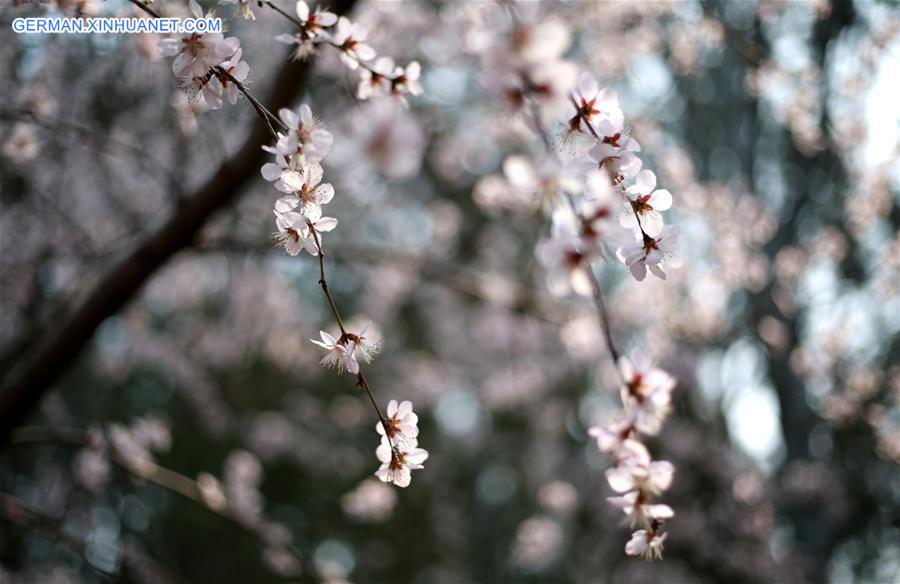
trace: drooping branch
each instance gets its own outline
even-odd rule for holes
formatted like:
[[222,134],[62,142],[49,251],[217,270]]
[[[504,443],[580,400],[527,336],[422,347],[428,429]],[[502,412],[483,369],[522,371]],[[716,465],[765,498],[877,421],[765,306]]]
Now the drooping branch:
[[[154,272],[180,250],[190,246],[196,235],[215,212],[228,206],[238,197],[246,183],[256,175],[266,156],[260,148],[271,140],[268,125],[261,119],[256,121],[239,151],[223,163],[198,190],[184,198],[182,203],[166,221],[138,242],[127,255],[109,269],[106,273],[60,324],[48,328],[46,334],[34,342],[23,361],[4,376],[0,400],[0,447],[5,446],[13,429],[21,424],[37,405],[45,393],[81,352],[99,325],[131,300]],[[274,86],[268,100],[269,111],[287,107],[304,87],[312,69],[312,62],[297,63],[289,61],[274,76]],[[331,8],[338,13],[347,13],[356,0],[337,0]]]

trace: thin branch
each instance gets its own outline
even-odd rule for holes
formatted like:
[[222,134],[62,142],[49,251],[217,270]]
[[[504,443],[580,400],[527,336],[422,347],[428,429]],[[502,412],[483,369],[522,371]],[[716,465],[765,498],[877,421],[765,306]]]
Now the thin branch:
[[320,270],[320,278],[318,282],[322,288],[324,294],[328,302],[333,315],[335,318],[342,334],[346,336],[347,332],[339,312],[328,287],[325,269],[325,255],[324,248],[318,233],[312,223],[309,223],[309,228],[312,232],[318,253],[318,259]]
[[[318,233],[312,223],[308,222],[309,229],[313,235],[317,250],[320,269],[320,276],[319,283],[328,302],[332,312],[342,333],[341,340],[345,342],[348,335],[339,311],[329,291],[325,270],[325,255],[323,246]],[[393,451],[395,448],[393,441],[388,431],[389,427],[389,422],[378,405],[373,392],[370,387],[361,370],[357,372],[357,387],[365,390],[376,414],[385,431],[385,435]]]

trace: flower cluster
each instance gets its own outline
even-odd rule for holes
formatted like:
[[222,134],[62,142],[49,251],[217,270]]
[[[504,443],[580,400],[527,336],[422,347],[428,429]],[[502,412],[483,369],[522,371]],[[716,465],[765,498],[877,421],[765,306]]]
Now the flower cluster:
[[305,1],[301,0],[296,3],[296,23],[300,30],[293,34],[281,34],[275,37],[277,41],[297,46],[294,55],[296,59],[303,59],[313,54],[317,45],[328,45],[340,51],[340,60],[352,71],[359,71],[360,77],[356,96],[362,100],[375,96],[390,95],[406,105],[406,95],[418,96],[423,92],[419,81],[421,70],[419,62],[413,61],[403,67],[398,65],[389,57],[376,58],[377,54],[374,48],[366,42],[368,35],[367,27],[361,23],[354,23],[347,18],[319,8],[312,10]]
[[321,233],[332,231],[337,225],[337,219],[322,216],[322,207],[334,198],[334,189],[330,183],[322,183],[323,171],[320,161],[326,156],[332,145],[333,137],[313,115],[308,105],[303,104],[296,113],[286,108],[279,110],[279,119],[286,132],[277,134],[275,146],[264,146],[264,150],[274,155],[276,161],[264,164],[261,169],[262,176],[284,195],[276,201],[274,209],[277,230],[274,240],[291,255],[297,255],[302,249],[314,256],[318,255],[321,243]]
[[640,354],[635,354],[633,360],[627,357],[620,358],[618,366],[623,382],[621,390],[622,410],[619,419],[606,426],[591,428],[588,433],[596,439],[598,448],[609,456],[615,465],[605,473],[612,489],[621,495],[609,498],[612,504],[622,509],[626,515],[626,522],[633,527],[641,527],[626,547],[626,552],[632,555],[643,554],[650,559],[661,556],[665,534],[661,529],[665,521],[675,514],[668,505],[653,504],[653,498],[668,489],[673,479],[674,466],[666,461],[653,461],[647,449],[640,440],[640,434],[657,435],[670,408],[671,395],[676,383],[668,373],[654,367]]
[[[192,33],[183,35],[179,38],[166,38],[159,41],[157,49],[161,55],[174,58],[172,65],[172,71],[179,80],[179,84],[192,102],[203,101],[213,110],[221,108],[223,104],[223,99],[227,99],[232,105],[236,103],[240,89],[238,84],[246,84],[249,73],[249,66],[242,58],[242,51],[239,39],[232,37],[226,38],[220,33]],[[204,18],[202,10],[195,0],[190,0],[189,4],[192,15],[196,18]],[[212,17],[211,13],[205,17]]]
[[550,237],[540,241],[536,249],[537,260],[544,267],[550,292],[561,297],[571,292],[595,298],[608,348],[618,364],[622,381],[622,416],[610,427],[590,429],[602,451],[610,454],[615,466],[606,473],[611,487],[620,495],[609,500],[624,511],[631,526],[640,527],[626,547],[627,554],[660,557],[666,535],[662,531],[663,522],[674,515],[672,508],[651,501],[670,486],[675,468],[668,462],[654,462],[638,436],[658,434],[669,408],[675,380],[665,372],[618,355],[609,328],[609,318],[599,282],[593,271],[593,262],[605,257],[608,244],[616,249],[615,257],[622,261],[636,280],[644,280],[648,271],[665,280],[666,270],[679,264],[674,248],[679,228],[666,225],[662,213],[672,207],[672,194],[657,187],[656,174],[643,168],[638,142],[630,134],[616,91],[601,87],[594,77],[563,58],[572,40],[568,28],[559,20],[518,17],[507,35],[491,35],[482,52],[486,86],[501,97],[543,141],[545,153],[539,157],[511,156],[503,164],[503,178],[492,177],[481,186],[490,189],[489,199],[504,201],[533,201],[528,207],[549,210],[552,220]]
[[[554,219],[553,239],[538,246],[538,257],[551,277],[551,290],[562,295],[572,290],[589,296],[593,290],[583,285],[583,270],[589,270],[591,262],[601,257],[606,243],[617,247],[616,256],[625,264],[634,278],[642,281],[648,271],[665,280],[665,269],[680,265],[675,250],[678,228],[665,226],[661,213],[672,207],[672,196],[667,190],[657,189],[655,173],[643,169],[639,144],[630,134],[616,91],[602,87],[590,73],[578,73],[577,65],[562,58],[572,41],[568,28],[559,20],[520,19],[507,35],[495,35],[483,52],[484,82],[487,88],[503,98],[544,141],[551,151],[532,163],[517,154],[504,162],[504,186],[514,193],[500,199],[511,200],[536,199],[543,203],[562,203],[569,210]],[[560,276],[570,274],[573,280],[569,285],[560,284]],[[560,128],[552,138],[547,128],[550,123]],[[551,147],[554,143],[569,156],[563,156]],[[498,179],[491,179],[491,187],[497,187]]]
[[418,447],[418,417],[413,411],[413,403],[407,400],[399,403],[395,400],[390,400],[387,410],[387,419],[378,423],[375,430],[381,435],[381,442],[376,451],[376,456],[382,464],[375,474],[382,482],[389,482],[400,487],[409,486],[411,479],[411,471],[424,468],[422,464],[429,456],[427,451]]
[[[634,278],[639,281],[645,278],[648,271],[661,279],[666,279],[665,269],[677,267],[681,264],[675,249],[679,232],[677,227],[665,225],[662,213],[672,207],[672,194],[664,189],[657,189],[656,174],[643,168],[643,162],[635,153],[641,151],[638,142],[628,134],[616,93],[610,89],[600,89],[596,80],[588,73],[584,73],[570,96],[570,115],[558,137],[561,144],[581,143],[580,153],[568,159],[562,172],[583,178],[583,196],[577,199],[569,194],[569,211],[575,215],[567,220],[565,229],[554,229],[553,239],[541,246],[566,250],[566,254],[544,254],[543,263],[556,278],[561,269],[577,279],[579,269],[590,269],[590,263],[602,256],[605,243],[616,247],[616,257],[625,264]],[[574,284],[570,288],[583,295],[592,293]],[[573,265],[573,252],[579,252],[578,261]],[[557,284],[550,289],[568,291]]]

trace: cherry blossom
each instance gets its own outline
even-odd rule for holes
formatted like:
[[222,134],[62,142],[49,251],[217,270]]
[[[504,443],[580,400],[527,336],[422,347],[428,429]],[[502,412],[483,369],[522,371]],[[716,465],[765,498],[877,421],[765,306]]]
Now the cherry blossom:
[[274,182],[274,187],[278,190],[284,193],[294,193],[300,190],[305,182],[302,163],[298,158],[292,157],[287,157],[278,153],[275,158],[275,163],[265,163],[261,168],[261,174],[267,181]]
[[309,339],[315,344],[330,351],[320,362],[324,366],[337,369],[338,373],[342,373],[345,369],[350,373],[355,375],[359,373],[359,364],[354,355],[355,344],[352,340],[344,338],[344,334],[340,339],[336,339],[331,335],[324,331],[320,331],[321,341]]
[[[277,171],[271,166],[266,167],[269,178],[275,176],[275,172],[279,172],[281,185],[288,189],[291,194],[278,200],[276,204],[276,210],[284,211],[293,210],[299,206],[302,214],[312,221],[317,221],[322,215],[322,206],[330,202],[334,196],[334,190],[332,185],[328,183],[320,184],[323,177],[323,170],[319,163],[302,165],[300,171],[295,171],[279,167]],[[280,191],[279,184],[276,179],[276,187]]]
[[297,255],[301,249],[307,251],[310,255],[317,256],[319,251],[313,231],[320,233],[328,232],[334,229],[338,223],[337,219],[329,217],[320,217],[313,219],[293,211],[283,212],[276,209],[276,225],[279,230],[275,236],[276,243],[285,248],[288,254]]
[[[250,71],[249,65],[244,61],[242,61],[242,49],[238,48],[228,61],[224,62],[221,66],[221,68],[242,84],[247,85],[246,81]],[[226,75],[219,73],[214,73],[214,79],[221,85],[230,104],[235,105],[239,94],[238,86]]]
[[624,420],[620,420],[612,423],[606,426],[597,426],[589,428],[588,433],[591,437],[595,438],[599,452],[609,453],[615,459],[620,459],[626,457],[628,452],[623,449],[624,443],[631,435],[634,429],[632,425]]
[[302,0],[296,3],[295,11],[298,19],[302,25],[301,31],[293,34],[281,34],[275,37],[276,41],[288,44],[297,44],[298,46],[294,53],[294,59],[300,60],[306,58],[314,52],[314,43],[327,37],[324,28],[334,25],[338,19],[336,14],[319,8],[311,12],[308,4]]
[[629,269],[632,275],[636,280],[641,281],[645,278],[648,270],[660,279],[666,279],[665,267],[678,268],[681,264],[681,259],[676,250],[677,240],[681,230],[676,226],[665,226],[659,236],[654,238],[645,234],[637,235],[628,243],[618,248],[616,255]]
[[372,324],[371,320],[356,334],[348,333],[348,337],[355,343],[355,350],[366,363],[370,363],[381,348],[380,341],[371,337],[366,335]]
[[418,61],[412,61],[404,68],[398,67],[394,72],[393,78],[391,82],[390,92],[403,106],[408,107],[408,103],[405,96],[407,95],[418,96],[422,94],[423,90],[419,80],[421,76],[421,66]]
[[625,211],[620,218],[620,223],[624,228],[634,229],[641,228],[649,237],[656,237],[662,232],[664,224],[660,211],[668,210],[672,205],[672,196],[670,192],[664,189],[656,190],[656,174],[649,170],[641,170],[637,176],[634,183],[626,189],[628,200]]
[[37,133],[34,125],[26,122],[17,122],[12,128],[10,132],[4,137],[2,150],[3,154],[16,163],[22,163],[35,158],[39,152],[39,147],[37,139]]
[[622,509],[626,516],[626,522],[632,527],[640,525],[648,526],[654,520],[659,521],[669,519],[674,516],[674,512],[668,505],[662,504],[653,504],[644,494],[639,491],[631,491],[619,497],[611,497],[607,499],[611,504]]
[[650,367],[649,363],[641,363],[638,369],[629,357],[621,357],[619,361],[619,368],[625,384],[621,390],[626,418],[641,432],[652,435],[659,432],[662,422],[669,410],[671,399],[671,394],[676,384],[676,380],[663,370]]
[[503,164],[503,171],[511,187],[525,200],[532,200],[537,203],[547,206],[559,200],[560,193],[577,193],[582,187],[582,182],[571,169],[560,164],[558,158],[550,156],[542,157],[534,163],[526,156],[514,155],[506,158]]
[[[179,39],[161,39],[158,44],[157,49],[162,56],[175,57],[172,66],[172,70],[176,77],[185,78],[204,77],[209,70],[231,57],[238,48],[240,43],[239,39],[232,37],[225,39],[221,33],[191,33],[182,35]],[[202,10],[195,0],[190,0],[189,4],[190,10],[194,18],[205,18]]]
[[396,444],[392,448],[387,436],[382,436],[382,442],[376,450],[376,456],[382,464],[374,475],[384,482],[388,482],[400,487],[407,487],[411,481],[411,470],[418,470],[424,468],[423,463],[428,457],[428,451],[417,447],[417,441],[413,439],[410,444],[402,445]]
[[[359,373],[358,357],[367,363],[370,363],[380,348],[380,342],[365,336],[367,331],[372,323],[368,323],[358,334],[344,332],[338,340],[323,330],[319,332],[323,342],[310,339],[316,344],[331,351],[321,362],[325,366],[337,368],[340,373],[345,367],[350,373],[355,374]],[[320,229],[320,225],[313,223],[313,227],[318,231],[322,230],[327,231],[337,224],[337,220],[329,218],[323,218],[330,228]]]
[[323,128],[321,122],[314,117],[310,108],[307,104],[302,104],[296,112],[286,108],[280,109],[278,113],[280,119],[288,130],[288,134],[284,143],[280,139],[277,147],[280,154],[295,154],[304,156],[307,162],[318,162],[328,154],[333,142],[333,135]]
[[607,88],[601,89],[593,75],[584,71],[580,77],[578,82],[575,101],[576,113],[569,121],[569,126],[571,130],[587,132],[591,129],[602,136],[611,136],[620,131],[624,124],[624,115],[619,105],[618,96],[614,90]]
[[281,212],[276,209],[274,212],[276,216],[276,224],[278,231],[274,236],[275,243],[284,249],[289,255],[296,256],[301,250],[305,249],[314,256],[318,253],[314,239],[311,234],[307,218],[300,214],[292,211]]
[[389,57],[380,57],[374,61],[370,68],[363,68],[360,73],[360,79],[357,91],[357,98],[363,100],[368,99],[373,96],[386,95],[390,93],[392,84],[391,80],[394,75],[396,67],[393,59]]
[[359,63],[371,60],[376,56],[375,50],[364,42],[368,34],[366,26],[361,23],[352,23],[348,18],[341,16],[338,20],[334,32],[328,36],[331,43],[341,50],[341,60],[352,70],[359,68]]
[[387,427],[379,421],[376,426],[376,431],[381,435],[387,435],[394,444],[406,445],[417,437],[419,432],[417,424],[418,422],[418,417],[413,411],[413,405],[411,401],[406,400],[399,403],[395,400],[391,400],[388,405],[387,410]]
[[668,489],[671,484],[674,473],[674,466],[669,461],[653,461],[645,446],[637,440],[630,439],[624,442],[622,448],[626,456],[620,460],[618,466],[608,469],[605,474],[610,485],[616,492],[623,493],[638,491],[647,496],[658,494]]
[[545,268],[548,288],[554,296],[563,296],[572,291],[580,295],[589,296],[593,290],[589,274],[591,257],[596,251],[588,248],[580,237],[578,231],[578,221],[568,208],[558,208],[553,215],[553,224],[552,237],[539,242],[536,251],[538,262]]
[[663,544],[668,534],[654,530],[642,530],[634,531],[631,539],[626,545],[625,550],[628,555],[642,555],[649,560],[658,559],[662,559]]
[[419,96],[423,91],[419,81],[421,74],[421,65],[416,61],[412,61],[405,67],[396,66],[393,59],[389,57],[381,57],[376,59],[371,67],[363,67],[360,71],[360,80],[357,91],[357,99],[364,100],[376,96],[392,95],[404,106],[409,107],[405,95]]

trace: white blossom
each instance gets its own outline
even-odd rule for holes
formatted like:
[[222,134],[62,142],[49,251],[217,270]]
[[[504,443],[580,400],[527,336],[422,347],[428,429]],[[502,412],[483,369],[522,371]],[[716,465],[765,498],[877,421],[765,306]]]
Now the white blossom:
[[357,91],[357,98],[363,100],[368,99],[373,96],[379,96],[388,95],[391,90],[391,81],[394,75],[396,67],[393,59],[389,57],[380,57],[374,61],[370,68],[362,68],[360,72],[360,80]]
[[681,260],[676,251],[676,243],[681,230],[676,226],[665,226],[659,236],[655,238],[639,234],[633,234],[630,242],[618,248],[616,255],[629,269],[632,275],[636,280],[643,281],[648,270],[660,279],[666,279],[665,267],[676,268],[681,265]]
[[312,255],[318,255],[318,250],[313,235],[309,228],[308,219],[301,214],[293,211],[282,212],[275,210],[277,232],[273,236],[277,245],[284,248],[289,255],[295,256],[305,249]]
[[633,491],[638,491],[648,497],[666,491],[671,484],[674,474],[674,467],[669,461],[653,461],[644,445],[636,440],[630,439],[624,442],[622,449],[626,456],[618,461],[618,465],[607,470],[605,474],[610,485],[617,493],[627,493]]
[[657,237],[662,232],[664,225],[663,219],[659,212],[667,210],[672,207],[672,195],[668,190],[655,188],[657,183],[655,173],[649,170],[642,170],[637,176],[633,185],[629,186],[626,191],[628,199],[624,213],[620,216],[620,223],[624,228],[638,229],[638,218],[640,222],[640,226],[649,237]]
[[638,368],[630,358],[622,356],[618,364],[624,383],[621,392],[626,418],[638,431],[648,434],[657,434],[670,407],[671,394],[675,387],[676,383],[675,379],[663,370],[651,367],[650,364],[638,359]]
[[382,436],[386,434],[395,445],[406,445],[415,440],[419,433],[418,426],[418,417],[413,411],[413,405],[411,401],[407,400],[399,403],[395,400],[391,400],[388,405],[387,410],[387,428],[379,421],[376,425],[376,431]]
[[421,65],[416,61],[411,61],[405,68],[399,67],[395,69],[390,88],[391,93],[403,106],[408,107],[408,103],[405,96],[407,95],[418,96],[422,94],[423,89],[419,81],[421,74]]
[[424,468],[423,463],[429,456],[427,451],[417,446],[417,442],[413,440],[408,444],[396,444],[392,448],[386,436],[382,436],[382,442],[376,450],[376,456],[382,464],[374,475],[384,482],[388,482],[400,487],[407,487],[411,480],[411,470],[416,470]]
[[579,232],[580,228],[579,221],[568,208],[560,207],[553,213],[553,222],[552,237],[539,243],[536,252],[539,263],[545,268],[548,288],[554,296],[564,296],[571,291],[584,296],[590,296],[593,291],[589,270],[591,270],[590,262],[596,254],[596,249],[586,245]]
[[328,154],[333,142],[333,135],[323,128],[321,122],[314,117],[308,104],[304,104],[295,112],[287,108],[280,109],[278,113],[280,119],[288,130],[286,140],[282,145],[279,139],[280,148],[285,150],[281,154],[302,155],[309,163],[318,162]]
[[369,323],[358,334],[348,333],[343,333],[340,338],[336,339],[325,331],[320,331],[321,341],[311,339],[313,343],[329,350],[329,354],[322,359],[321,363],[326,366],[336,368],[340,373],[345,369],[355,375],[360,371],[357,356],[369,364],[380,347],[379,343],[366,337],[365,334],[371,323]]
[[300,213],[311,221],[318,221],[322,216],[322,206],[330,202],[334,196],[334,189],[330,183],[320,184],[323,176],[323,168],[318,164],[304,164],[299,171],[280,168],[280,161],[277,170],[269,166],[264,172],[264,176],[273,177],[279,172],[280,179],[276,181],[276,189],[283,190],[279,185],[288,189],[289,195],[278,200],[275,207],[276,211],[284,212],[293,210],[299,207]]
[[303,172],[302,160],[296,157],[277,154],[274,163],[265,163],[261,168],[261,174],[267,181],[274,182],[274,187],[278,190],[284,193],[294,193],[300,190],[305,182]]
[[658,559],[662,558],[663,544],[668,534],[655,531],[639,530],[634,532],[631,539],[626,545],[625,550],[628,555],[643,555],[649,560]]
[[613,90],[608,88],[600,89],[596,80],[590,73],[584,72],[579,78],[575,98],[576,114],[569,121],[570,129],[577,131],[588,132],[592,129],[601,136],[611,136],[620,131],[624,125],[624,115],[619,105],[617,93]]
[[648,526],[654,521],[663,521],[674,517],[674,512],[668,505],[660,504],[653,504],[644,494],[639,491],[631,491],[619,497],[611,497],[607,499],[611,504],[622,509],[626,516],[626,521],[632,528],[639,525]]
[[23,163],[36,157],[39,152],[39,148],[37,138],[37,133],[34,125],[26,122],[17,122],[12,128],[11,132],[2,139],[4,143],[2,149],[3,154],[16,163]]
[[[229,60],[222,64],[221,68],[231,75],[236,81],[246,85],[246,81],[250,71],[249,65],[244,61],[242,61],[242,49],[238,48]],[[239,94],[238,86],[227,76],[217,72],[214,77],[222,87],[227,98],[230,104],[235,105]]]
[[301,0],[296,3],[296,12],[298,19],[302,24],[301,30],[293,34],[281,34],[276,36],[274,40],[285,43],[298,45],[294,53],[294,59],[304,59],[315,51],[314,43],[323,40],[327,36],[323,28],[336,24],[338,18],[335,14],[318,8],[311,12],[308,4]]
[[376,56],[375,50],[364,42],[368,34],[367,28],[361,23],[353,23],[347,18],[342,16],[338,18],[334,32],[329,35],[330,42],[341,50],[341,59],[349,68],[354,70],[359,66],[359,62],[369,61]]
[[[161,39],[158,44],[157,49],[162,56],[175,57],[171,67],[175,76],[181,78],[193,78],[205,76],[211,68],[219,65],[232,56],[239,46],[239,39],[232,37],[225,39],[221,33],[189,33],[175,39]],[[189,4],[191,12],[194,18],[204,18],[202,10],[195,0],[190,0]]]

